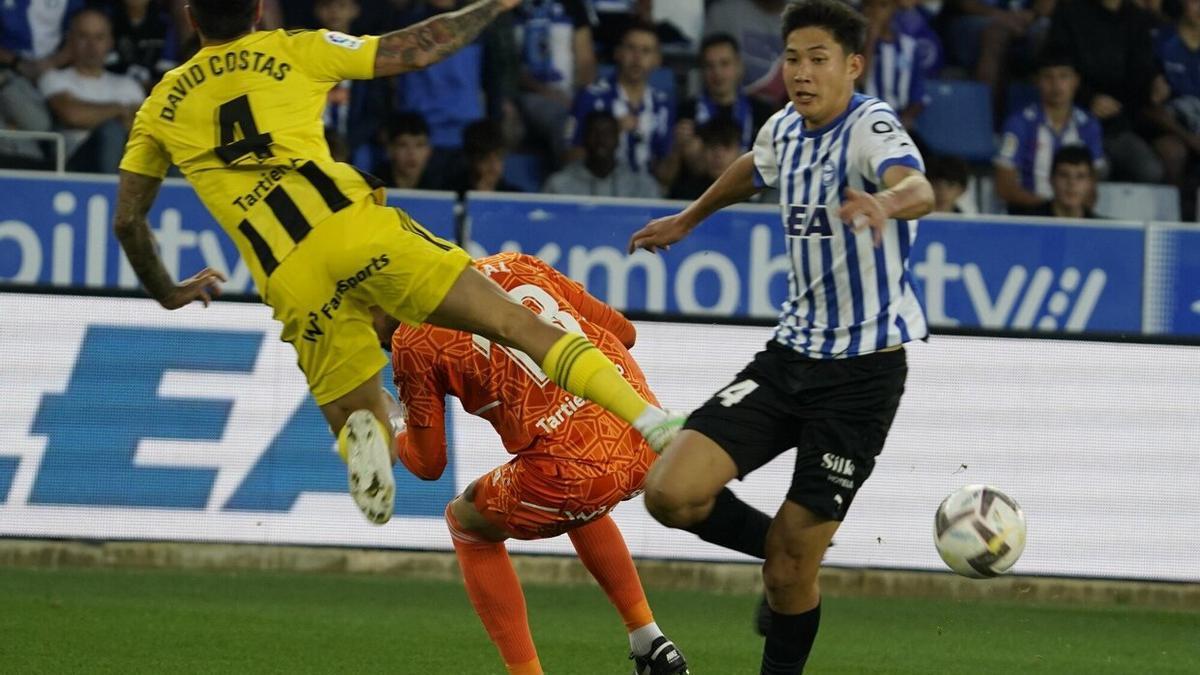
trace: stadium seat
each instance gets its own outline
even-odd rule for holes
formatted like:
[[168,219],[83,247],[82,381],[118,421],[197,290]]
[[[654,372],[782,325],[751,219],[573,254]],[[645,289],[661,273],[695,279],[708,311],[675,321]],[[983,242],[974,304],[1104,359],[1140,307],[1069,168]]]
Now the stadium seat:
[[1181,218],[1179,192],[1175,186],[1165,185],[1107,182],[1101,182],[1097,189],[1098,197],[1095,210],[1099,215],[1109,218],[1122,220],[1178,222]]
[[982,83],[967,81],[930,80],[927,84],[928,104],[917,122],[917,131],[931,150],[936,153],[960,157],[970,162],[982,163],[992,161],[995,150],[991,96],[988,87]]
[[506,156],[504,164],[504,178],[510,183],[526,192],[537,193],[541,192],[545,176],[542,160],[537,154],[530,154],[514,153]]

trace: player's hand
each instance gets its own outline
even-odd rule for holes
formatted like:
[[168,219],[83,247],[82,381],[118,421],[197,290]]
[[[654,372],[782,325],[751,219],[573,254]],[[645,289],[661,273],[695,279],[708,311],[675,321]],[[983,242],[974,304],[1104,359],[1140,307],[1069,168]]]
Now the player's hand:
[[170,311],[187,305],[194,301],[199,300],[203,302],[205,307],[209,306],[213,299],[219,296],[221,291],[219,284],[227,281],[226,276],[219,271],[209,268],[205,268],[201,272],[177,285],[171,293],[164,298],[160,299],[160,304]]
[[876,196],[847,187],[844,191],[839,217],[843,222],[851,224],[855,232],[859,232],[868,227],[873,229],[873,240],[876,247],[882,244],[882,232],[887,223],[888,215],[884,207]]
[[506,10],[510,10],[516,7],[521,4],[524,0],[499,0],[499,4],[502,9]]
[[629,243],[628,252],[632,254],[639,249],[643,249],[652,253],[657,252],[660,248],[664,251],[668,250],[670,245],[684,238],[692,228],[681,212],[673,215],[655,219],[633,235]]

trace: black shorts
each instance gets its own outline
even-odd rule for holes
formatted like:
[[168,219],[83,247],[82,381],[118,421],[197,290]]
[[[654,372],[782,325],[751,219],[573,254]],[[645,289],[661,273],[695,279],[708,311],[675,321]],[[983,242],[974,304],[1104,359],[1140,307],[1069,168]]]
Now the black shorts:
[[860,487],[873,470],[876,457],[882,449],[902,396],[907,373],[906,356],[903,349],[842,359],[812,359],[772,340],[736,378],[691,415],[684,427],[702,433],[722,447],[736,463],[739,480],[792,447],[797,448],[795,468],[787,498],[822,516],[841,521]]

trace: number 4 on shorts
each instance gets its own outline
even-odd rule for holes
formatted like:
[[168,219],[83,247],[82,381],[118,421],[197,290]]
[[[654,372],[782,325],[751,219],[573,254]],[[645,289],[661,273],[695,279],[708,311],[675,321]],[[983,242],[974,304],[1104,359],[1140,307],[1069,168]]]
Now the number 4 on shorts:
[[717,393],[715,397],[719,398],[723,407],[731,407],[739,403],[748,395],[759,387],[759,383],[749,379],[737,382]]

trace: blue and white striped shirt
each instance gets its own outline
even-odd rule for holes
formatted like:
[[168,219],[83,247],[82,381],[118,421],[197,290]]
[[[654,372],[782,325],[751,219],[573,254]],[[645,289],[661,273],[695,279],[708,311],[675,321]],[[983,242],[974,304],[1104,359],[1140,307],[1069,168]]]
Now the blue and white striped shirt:
[[856,232],[837,218],[843,190],[848,187],[870,193],[881,189],[882,175],[890,166],[901,165],[924,170],[922,157],[890,106],[875,98],[856,93],[844,113],[820,129],[804,130],[803,119],[790,103],[770,118],[760,131],[754,149],[757,185],[778,187],[791,269],[789,275],[789,299],[784,303],[774,340],[812,358],[840,358],[864,355],[928,336],[928,331],[909,268],[909,255],[917,231],[917,221],[891,220],[883,233],[883,245],[875,248],[871,231]]
[[66,32],[67,24],[72,15],[84,7],[84,0],[0,0],[0,46],[27,59],[39,59],[53,54],[59,47]]
[[608,112],[619,121],[626,116],[635,116],[636,124],[632,129],[621,133],[617,154],[617,160],[636,173],[650,173],[654,162],[668,155],[671,147],[675,114],[667,94],[647,84],[641,100],[632,101],[614,74],[582,89],[576,96],[573,106],[573,117],[567,128],[568,139],[574,146],[581,146],[583,141],[583,124],[588,114],[594,111]]
[[918,41],[911,36],[898,32],[893,41],[879,40],[876,45],[869,72],[863,83],[862,92],[887,102],[893,109],[900,111],[915,103],[925,104],[925,88],[924,75],[918,60]]

